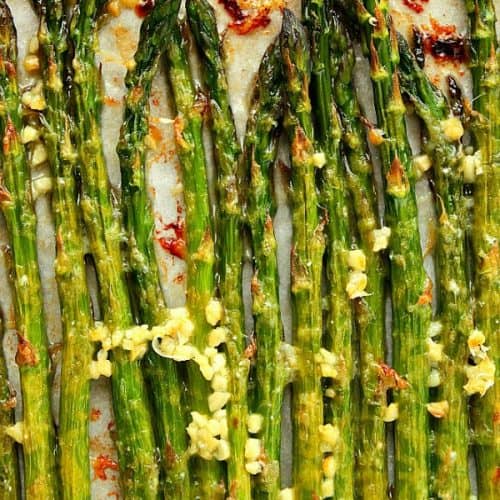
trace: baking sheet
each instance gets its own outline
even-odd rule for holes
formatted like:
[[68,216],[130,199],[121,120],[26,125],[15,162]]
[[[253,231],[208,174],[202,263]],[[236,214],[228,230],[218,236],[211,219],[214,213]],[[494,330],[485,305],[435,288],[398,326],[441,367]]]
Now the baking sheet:
[[[132,10],[136,0],[119,0],[120,12],[119,17],[111,17],[101,31],[98,61],[102,65],[105,99],[103,114],[103,143],[113,186],[119,187],[119,167],[115,149],[121,123],[125,65],[133,57],[141,21]],[[157,224],[157,237],[161,238],[163,225],[177,219],[177,207],[182,205],[182,180],[175,150],[171,120],[173,116],[163,72],[155,80],[151,101],[151,126],[155,128],[156,148],[149,156],[148,182]],[[227,29],[229,18],[217,0],[210,0],[216,9],[220,31],[223,35],[231,102],[240,139],[244,131],[252,83],[263,53],[280,28],[280,11],[274,9],[270,26],[243,37]],[[61,341],[60,315],[53,268],[55,253],[53,227],[49,198],[41,197],[36,204],[38,219],[38,243],[48,331],[50,341],[55,348]],[[278,169],[276,175],[278,209],[275,222],[281,281],[280,294],[282,314],[287,340],[291,340],[291,321],[289,291],[289,258],[291,238],[290,216]],[[110,404],[109,381],[102,379],[92,385],[91,444],[91,465],[97,456],[104,455],[116,460],[116,454],[111,437],[114,424]],[[430,15],[442,24],[455,24],[459,33],[466,32],[466,19],[462,0],[429,0],[420,16],[403,6],[402,0],[392,0],[394,19],[399,30],[406,35],[411,24],[429,24]],[[161,272],[163,289],[169,306],[180,306],[184,301],[185,267],[183,262],[166,253],[157,242],[157,254]],[[22,65],[29,41],[36,34],[37,19],[28,0],[10,0],[9,4],[12,9],[19,36],[20,83],[24,86],[32,85],[34,78],[26,74]],[[13,359],[16,341],[12,326],[12,306],[3,253],[0,253],[0,305],[10,328],[4,342],[12,381],[18,388],[18,373]],[[417,187],[422,239],[422,248],[426,247],[433,214],[433,206],[426,180],[420,182]],[[102,499],[113,497],[120,498],[117,471],[107,469],[105,479],[98,479],[92,470],[93,481],[92,490],[93,498]],[[356,82],[366,115],[375,122],[370,84],[367,75],[367,62],[359,57]],[[428,71],[438,81],[442,81],[442,75],[453,73],[461,83],[467,95],[471,95],[469,71],[462,65],[434,65],[429,57]],[[284,413],[283,468],[284,486],[288,486],[290,475],[290,426],[289,405],[285,404]],[[420,150],[418,122],[409,117],[410,137],[415,154]],[[54,381],[54,419],[57,424],[58,380],[57,376],[58,356],[54,347],[56,374]],[[245,269],[245,300],[248,313],[250,300],[249,285],[250,272],[248,263]],[[0,244],[2,248],[7,242],[4,224],[0,216]],[[300,6],[298,0],[294,0],[286,4],[298,13]],[[425,261],[430,275],[434,276],[431,257]],[[252,4],[265,2],[278,8],[278,1],[256,0]],[[247,327],[250,332],[252,325],[252,317],[247,313]],[[287,162],[286,148],[282,147],[281,158]],[[21,419],[21,406],[17,407],[17,416]],[[500,13],[500,0],[496,0],[495,5]],[[206,151],[210,151],[209,140]],[[41,175],[38,170],[33,175]]]

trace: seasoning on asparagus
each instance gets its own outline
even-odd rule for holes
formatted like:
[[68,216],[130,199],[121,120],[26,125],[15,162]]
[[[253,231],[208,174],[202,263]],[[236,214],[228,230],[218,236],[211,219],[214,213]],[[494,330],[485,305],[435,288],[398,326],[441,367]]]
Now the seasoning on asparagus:
[[251,498],[250,473],[260,473],[260,464],[254,454],[247,453],[248,463],[246,463],[245,452],[247,440],[247,422],[248,410],[247,393],[249,362],[246,353],[242,293],[242,269],[243,247],[242,237],[243,223],[242,205],[239,190],[239,172],[240,150],[229,100],[227,84],[214,11],[207,0],[188,0],[187,11],[190,27],[200,51],[203,63],[203,78],[210,95],[211,122],[217,173],[218,216],[216,221],[217,235],[216,250],[218,262],[219,287],[224,313],[222,324],[228,331],[226,346],[230,373],[230,398],[227,408],[227,415],[229,427],[229,439],[231,455],[228,461],[228,486],[230,497],[246,499]]
[[482,390],[472,403],[472,424],[474,449],[477,465],[479,498],[497,498],[500,491],[500,422],[499,416],[500,386],[500,350],[499,343],[500,309],[500,253],[499,249],[500,221],[500,57],[495,27],[496,15],[493,0],[466,0],[465,4],[469,15],[471,36],[471,68],[473,80],[473,110],[479,114],[474,120],[473,133],[474,143],[480,155],[480,166],[476,170],[474,189],[474,209],[472,233],[472,240],[475,265],[474,271],[475,297],[475,325],[489,347],[486,360],[483,355],[475,356],[476,366],[470,369],[470,385],[465,388],[472,392],[479,373],[485,374],[488,386],[495,385],[485,394]]
[[398,498],[428,499],[428,418],[427,414],[429,367],[427,351],[431,315],[432,283],[425,273],[418,226],[418,218],[415,191],[415,173],[406,131],[405,118],[405,107],[401,97],[397,69],[399,58],[396,36],[389,13],[389,2],[385,0],[367,0],[359,8],[359,17],[365,44],[369,51],[372,79],[378,123],[383,176],[385,182],[386,222],[391,231],[389,246],[391,281],[394,368],[400,377],[394,397],[399,413],[396,423],[395,436],[395,487]]
[[318,152],[315,148],[310,100],[308,95],[311,67],[309,46],[304,29],[291,11],[285,8],[280,38],[282,59],[284,64],[287,99],[285,110],[285,124],[291,146],[291,180],[290,197],[292,213],[293,242],[291,259],[292,279],[291,291],[292,295],[294,343],[296,347],[299,364],[294,384],[292,413],[293,425],[293,483],[296,498],[313,498],[322,496],[322,480],[323,452],[332,452],[339,439],[339,429],[329,424],[323,426],[323,393],[321,383],[322,369],[332,368],[327,350],[321,349],[322,327],[321,288],[322,259],[324,248],[323,224],[319,215],[318,198],[315,179],[318,166]]
[[88,434],[90,403],[90,364],[93,350],[89,337],[93,322],[84,261],[84,245],[81,227],[81,216],[77,203],[77,195],[75,183],[76,156],[71,139],[71,126],[68,114],[68,95],[63,86],[67,49],[67,24],[61,0],[45,0],[37,4],[41,20],[38,35],[45,98],[47,105],[44,112],[43,135],[52,175],[55,180],[52,203],[56,229],[57,255],[55,265],[55,273],[59,292],[63,330],[60,412],[58,436],[59,450],[59,468],[62,484],[63,498],[82,499],[90,497],[89,439]]
[[279,44],[277,40],[266,50],[259,68],[253,93],[246,130],[244,150],[245,175],[247,180],[246,191],[247,222],[250,230],[253,252],[252,309],[255,322],[256,356],[255,367],[256,391],[254,413],[249,416],[248,431],[262,440],[263,471],[256,479],[254,494],[256,498],[278,498],[280,486],[281,411],[286,374],[282,362],[280,352],[283,335],[279,301],[279,282],[276,241],[273,226],[273,218],[276,212],[273,187],[273,167],[277,156],[280,127],[283,111],[281,54]]
[[356,478],[364,498],[382,498],[386,494],[388,482],[386,455],[385,422],[387,407],[387,390],[381,383],[380,375],[385,352],[385,267],[382,252],[375,247],[376,240],[386,229],[379,229],[379,218],[373,173],[373,166],[368,148],[366,132],[354,84],[354,74],[355,54],[345,29],[337,20],[336,15],[332,13],[333,32],[331,49],[332,53],[331,66],[334,79],[334,94],[343,127],[343,145],[348,165],[347,174],[347,185],[353,201],[353,208],[359,239],[359,253],[353,254],[360,258],[367,277],[366,295],[355,300],[355,317],[360,345],[359,365],[360,373],[360,413],[357,434],[358,449],[356,467],[358,472]]
[[5,332],[5,325],[0,314],[0,427],[2,430],[2,435],[0,438],[0,498],[7,500],[19,498],[19,483],[18,476],[17,455],[15,447],[15,441],[8,434],[5,430],[13,425],[15,419],[14,412],[17,400],[15,392],[9,381],[5,357],[2,346]]
[[441,383],[438,387],[436,400],[428,406],[430,413],[438,419],[436,423],[434,451],[437,459],[435,474],[434,494],[439,498],[456,498],[470,495],[470,484],[468,470],[468,405],[467,396],[463,388],[467,381],[465,370],[469,354],[468,338],[473,329],[472,312],[467,273],[466,240],[467,207],[463,194],[464,178],[464,166],[475,159],[462,155],[460,140],[463,130],[460,119],[453,116],[445,97],[430,81],[413,56],[405,40],[399,36],[399,47],[401,58],[399,72],[404,92],[408,95],[425,127],[424,154],[414,158],[415,167],[422,172],[432,165],[435,191],[438,200],[437,207],[438,230],[435,250],[438,298],[437,326],[440,330],[439,339],[429,338],[429,360],[435,365]]
[[[146,140],[149,130],[149,100],[153,79],[158,70],[160,57],[165,47],[165,41],[176,24],[180,0],[158,0],[153,9],[143,22],[133,67],[128,72],[125,78],[127,93],[125,101],[124,121],[117,150],[120,161],[122,180],[122,209],[128,244],[128,256],[131,292],[134,301],[137,305],[139,321],[149,325],[161,325],[167,320],[168,313],[161,289],[152,236],[154,232],[154,218],[146,184]],[[175,361],[160,357],[150,348],[144,357],[143,366],[150,391],[154,415],[154,421],[163,470],[162,484],[165,497],[190,496],[190,476],[189,472],[185,415],[180,411],[182,384]]]
[[2,0],[0,4],[0,127],[3,139],[3,146],[0,155],[0,204],[7,226],[12,254],[12,276],[15,295],[14,304],[18,342],[16,361],[20,369],[22,394],[24,406],[21,437],[24,455],[24,489],[26,498],[59,498],[59,489],[55,457],[55,438],[52,420],[50,393],[50,370],[36,242],[36,219],[32,199],[30,173],[25,151],[20,139],[22,125],[21,102],[16,75],[17,51],[17,39],[12,17],[8,5]]
[[326,253],[325,260],[327,280],[326,293],[327,312],[323,345],[336,357],[336,373],[328,380],[327,399],[324,420],[333,424],[339,430],[339,438],[332,455],[324,459],[334,463],[334,476],[325,472],[325,482],[333,486],[335,497],[341,499],[353,498],[354,492],[354,471],[355,445],[353,433],[357,420],[357,415],[352,393],[355,344],[351,301],[366,294],[363,285],[355,284],[366,278],[362,255],[359,250],[350,251],[353,240],[351,234],[352,205],[346,187],[345,171],[340,152],[341,130],[340,120],[333,97],[330,61],[331,26],[328,20],[327,7],[323,0],[315,0],[303,3],[305,23],[311,36],[311,60],[312,66],[311,83],[312,101],[316,124],[316,138],[324,156],[317,166],[321,168],[320,177],[320,204],[326,211]]
[[[94,0],[81,0],[76,5],[70,29],[70,36],[74,49],[74,57],[72,63],[74,74],[72,89],[75,122],[77,126],[75,136],[79,155],[82,190],[81,205],[90,245],[90,249],[96,266],[105,325],[111,333],[130,329],[134,323],[122,262],[121,249],[122,234],[121,221],[113,202],[100,135],[100,118],[102,102],[100,74],[95,62],[95,49],[97,45],[97,26],[102,2]],[[113,350],[112,377],[112,393],[117,435],[116,441],[120,467],[120,477],[124,496],[143,498],[156,498],[158,491],[158,466],[152,425],[149,410],[148,393],[138,360],[133,360],[124,349],[118,347]],[[102,349],[98,356],[107,357]]]

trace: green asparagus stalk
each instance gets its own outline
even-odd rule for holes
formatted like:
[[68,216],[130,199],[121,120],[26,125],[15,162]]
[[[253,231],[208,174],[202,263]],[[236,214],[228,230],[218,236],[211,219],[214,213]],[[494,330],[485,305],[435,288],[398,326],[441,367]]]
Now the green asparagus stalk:
[[0,427],[2,434],[0,441],[0,498],[5,500],[19,498],[19,483],[18,478],[17,455],[14,440],[3,431],[8,427],[14,424],[14,411],[16,404],[16,395],[9,381],[8,376],[6,362],[2,345],[5,331],[5,326],[0,315],[0,418]]
[[[438,419],[435,430],[435,452],[437,456],[434,491],[437,498],[454,498],[470,496],[470,484],[468,472],[468,402],[464,387],[467,381],[465,370],[469,353],[467,339],[473,328],[472,308],[469,293],[465,236],[466,232],[467,210],[463,192],[464,179],[461,161],[463,157],[459,141],[462,129],[458,118],[451,117],[451,111],[444,95],[432,84],[411,53],[406,41],[400,36],[399,47],[401,58],[399,71],[403,89],[414,105],[416,112],[423,122],[426,132],[424,150],[432,160],[435,191],[438,201],[438,228],[436,244],[436,263],[438,298],[438,309],[437,318],[442,329],[439,341],[444,348],[444,358],[439,364],[442,383],[438,388],[436,410],[434,414]],[[427,167],[427,156],[415,159]],[[455,127],[459,132],[453,137]]]
[[[72,65],[74,72],[73,86],[74,116],[77,127],[75,137],[81,163],[82,197],[81,204],[91,250],[96,266],[105,324],[111,332],[128,329],[134,324],[121,255],[121,243],[122,239],[121,220],[113,203],[100,134],[100,115],[102,103],[99,71],[95,63],[95,49],[97,45],[97,25],[102,2],[93,0],[82,0],[76,5],[70,29],[70,36],[74,49]],[[153,429],[149,412],[148,395],[138,360],[132,361],[126,351],[118,347],[113,352],[112,396],[117,432],[117,445],[120,468],[120,475],[124,496],[132,498],[156,498],[158,490],[158,465],[156,457]]]
[[[146,185],[146,153],[145,140],[148,133],[149,98],[153,79],[157,71],[165,40],[175,25],[180,4],[180,0],[166,1],[156,1],[154,8],[142,24],[139,42],[136,52],[134,68],[128,71],[125,80],[127,91],[125,102],[124,121],[117,150],[120,161],[122,180],[122,209],[128,244],[128,256],[132,287],[131,293],[138,308],[139,321],[153,326],[164,323],[167,318],[167,308],[162,294],[153,243],[154,219]],[[175,362],[158,356],[152,349],[145,356],[144,365],[146,378],[151,391],[155,417],[154,422],[163,470],[164,493],[166,498],[190,495],[190,483],[184,413],[180,411],[182,384]]]
[[292,211],[293,244],[291,261],[292,279],[293,331],[299,364],[294,385],[293,414],[293,481],[296,498],[315,498],[321,496],[322,465],[322,446],[323,414],[323,396],[321,384],[320,354],[322,331],[321,281],[324,240],[322,222],[319,216],[318,197],[315,180],[316,173],[314,136],[310,101],[308,92],[311,70],[309,47],[305,31],[291,11],[285,9],[280,39],[282,59],[284,64],[287,99],[285,111],[285,124],[291,146],[292,173],[290,195]]
[[90,498],[89,440],[88,435],[90,404],[90,389],[89,368],[93,349],[88,335],[93,325],[92,314],[86,279],[83,237],[81,231],[81,215],[77,206],[77,195],[75,183],[76,153],[73,149],[68,111],[68,96],[62,84],[67,54],[67,24],[62,2],[58,0],[47,0],[39,3],[40,26],[38,36],[40,46],[45,98],[46,102],[44,138],[47,149],[52,174],[55,180],[53,200],[53,210],[55,219],[57,252],[55,271],[59,292],[64,335],[62,357],[59,439],[59,466],[62,483],[62,496],[69,499]]
[[[166,47],[166,57],[168,78],[177,114],[174,125],[176,145],[183,174],[184,195],[186,210],[187,307],[194,324],[193,344],[202,352],[206,348],[208,336],[211,328],[205,316],[205,310],[216,292],[214,243],[204,146],[203,142],[204,100],[196,91],[189,64],[189,46],[183,34],[185,26],[177,24],[171,30]],[[222,467],[214,461],[193,457],[193,473],[196,477],[200,497],[224,498],[223,472]],[[188,376],[190,387],[196,388],[189,393],[190,406],[193,410],[206,414],[210,411],[207,403],[210,390],[208,383],[201,375],[198,367],[188,362]]]
[[240,150],[229,100],[227,84],[214,10],[206,0],[187,0],[187,11],[190,27],[200,51],[204,67],[203,76],[205,84],[210,93],[211,121],[217,171],[218,225],[217,251],[219,279],[219,289],[224,311],[223,324],[229,332],[226,345],[228,357],[228,366],[231,374],[230,387],[231,398],[228,404],[229,439],[231,455],[228,461],[228,485],[230,497],[248,500],[251,496],[250,478],[245,466],[245,447],[247,439],[247,419],[248,411],[247,392],[249,364],[245,347],[244,317],[242,295],[242,271],[243,245],[242,241],[243,217],[238,178],[239,170]]
[[0,127],[3,139],[3,146],[0,155],[0,206],[7,225],[13,257],[13,269],[12,276],[15,295],[14,303],[18,341],[16,360],[20,370],[23,401],[23,427],[22,436],[24,456],[24,489],[26,498],[58,498],[59,492],[55,455],[55,439],[52,421],[50,394],[50,369],[36,243],[36,219],[32,199],[30,173],[25,151],[20,141],[20,133],[22,125],[21,105],[16,74],[17,52],[17,39],[12,17],[6,2],[0,1]]
[[388,0],[364,0],[364,7],[359,4],[359,17],[366,45],[369,50],[378,126],[382,130],[380,148],[385,184],[386,221],[391,231],[389,247],[390,255],[394,368],[407,383],[393,394],[399,410],[395,439],[395,486],[398,498],[428,499],[428,421],[427,414],[429,365],[427,350],[431,313],[432,283],[425,273],[418,226],[418,218],[415,194],[415,174],[405,126],[405,107],[401,97],[397,69],[399,58],[397,42],[389,12]]
[[273,187],[273,167],[277,156],[280,125],[283,109],[281,56],[279,42],[275,41],[266,51],[260,65],[253,93],[245,137],[244,157],[247,179],[246,195],[247,219],[251,234],[254,273],[251,286],[253,297],[252,311],[255,320],[256,354],[256,393],[254,412],[262,418],[262,426],[257,435],[261,439],[265,465],[255,484],[254,493],[256,498],[278,498],[280,483],[281,410],[286,376],[280,358],[280,348],[283,335],[279,301],[279,282],[276,243],[273,226],[273,218],[276,212]]
[[498,108],[500,100],[500,57],[495,27],[496,15],[493,0],[466,0],[465,4],[469,15],[471,36],[471,68],[473,80],[473,108],[479,115],[473,128],[474,143],[481,156],[481,163],[474,187],[474,209],[472,235],[473,251],[475,263],[475,324],[485,337],[489,348],[488,355],[496,368],[493,387],[481,398],[473,401],[472,416],[474,450],[477,462],[479,498],[497,498],[500,492],[500,420],[499,416],[500,394],[500,351],[498,334],[500,321],[500,259],[499,255],[500,217],[500,116]]
[[360,343],[359,367],[360,371],[360,411],[358,431],[357,476],[363,498],[382,498],[386,494],[388,483],[386,460],[385,426],[383,413],[387,405],[386,389],[381,386],[380,373],[385,354],[385,267],[382,253],[374,249],[375,236],[379,223],[379,218],[373,173],[373,167],[367,142],[365,129],[354,84],[354,74],[355,54],[344,27],[339,23],[336,15],[332,13],[333,30],[331,67],[334,78],[334,94],[343,125],[343,145],[348,164],[347,175],[347,185],[353,201],[353,208],[359,239],[358,244],[366,259],[367,295],[359,298],[355,302],[355,317]]
[[351,300],[347,292],[349,277],[348,257],[353,240],[351,234],[352,205],[346,186],[345,172],[340,152],[340,143],[342,134],[339,116],[334,102],[330,66],[330,45],[332,34],[328,20],[327,7],[323,0],[313,0],[303,3],[305,24],[309,29],[311,40],[311,51],[312,73],[311,80],[312,102],[317,125],[316,130],[318,143],[325,155],[325,164],[321,167],[320,184],[320,203],[327,213],[326,238],[327,305],[325,335],[323,343],[337,358],[338,367],[337,374],[331,385],[335,393],[326,406],[325,422],[332,422],[339,430],[339,442],[333,453],[335,472],[333,484],[336,499],[351,499],[354,494],[354,470],[355,448],[353,432],[358,417],[351,389],[354,377],[353,368],[353,356],[355,348]]

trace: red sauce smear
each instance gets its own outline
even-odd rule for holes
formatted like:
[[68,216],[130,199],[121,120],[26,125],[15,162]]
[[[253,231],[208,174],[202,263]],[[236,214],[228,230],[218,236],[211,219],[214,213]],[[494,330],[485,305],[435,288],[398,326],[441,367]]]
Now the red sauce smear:
[[468,57],[467,45],[464,36],[457,33],[457,28],[453,25],[440,25],[435,19],[431,18],[431,28],[425,27],[422,39],[423,48],[424,52],[431,55],[439,62],[451,62],[457,64],[466,62]]
[[159,233],[170,232],[170,234],[164,236],[158,237],[158,241],[163,248],[172,255],[184,260],[187,254],[185,232],[185,223],[179,216],[175,222],[164,224],[162,229],[156,232]]
[[142,0],[135,6],[134,10],[137,16],[143,18],[147,16],[152,10],[153,9],[155,4],[155,0]]
[[422,13],[424,9],[424,7],[421,3],[428,3],[429,0],[415,0],[417,1],[411,0],[403,0],[403,4],[410,9],[417,13]]
[[96,478],[103,480],[107,480],[106,470],[109,469],[116,471],[120,470],[119,469],[118,463],[110,458],[108,455],[104,455],[100,454],[93,462],[93,467],[94,473]]
[[255,15],[248,14],[243,11],[236,0],[219,0],[219,1],[233,20],[228,26],[240,35],[245,35],[259,28],[267,27],[271,21],[269,16],[270,8],[266,7],[260,8]]

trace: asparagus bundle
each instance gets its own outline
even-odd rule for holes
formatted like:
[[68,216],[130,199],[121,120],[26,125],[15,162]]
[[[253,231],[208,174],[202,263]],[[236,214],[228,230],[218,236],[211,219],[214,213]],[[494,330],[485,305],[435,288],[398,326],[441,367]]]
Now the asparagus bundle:
[[[364,292],[352,283],[364,275],[365,269],[361,262],[353,262],[363,258],[358,251],[350,254],[352,207],[346,187],[344,168],[340,152],[341,129],[339,116],[334,102],[330,66],[330,44],[332,36],[325,2],[321,0],[305,2],[304,17],[311,36],[312,90],[312,101],[316,119],[318,143],[325,155],[325,163],[321,166],[320,187],[320,203],[327,213],[326,234],[326,270],[328,282],[327,289],[327,311],[324,344],[336,357],[336,374],[330,388],[335,392],[330,395],[325,414],[325,422],[331,421],[339,429],[339,440],[332,457],[335,467],[333,486],[335,497],[341,499],[352,498],[354,493],[354,459],[355,451],[353,430],[357,417],[351,389],[353,382],[353,352],[354,348],[352,311],[350,301]],[[349,265],[355,266],[349,273]]]
[[290,193],[292,213],[293,243],[291,260],[294,343],[300,360],[294,385],[293,412],[293,481],[296,498],[315,498],[321,496],[322,472],[322,451],[337,443],[335,429],[330,425],[323,426],[323,396],[321,384],[321,352],[322,322],[321,289],[322,258],[324,250],[323,226],[319,216],[315,177],[317,168],[310,100],[308,95],[311,67],[308,42],[304,29],[291,11],[285,9],[280,39],[282,59],[284,64],[287,99],[285,113],[285,124],[291,146],[292,173]]
[[0,128],[2,132],[3,144],[0,154],[0,204],[8,229],[13,262],[11,274],[15,293],[14,303],[18,341],[16,360],[20,370],[23,401],[24,406],[21,438],[24,452],[24,489],[26,498],[58,498],[59,494],[55,456],[55,442],[52,421],[50,395],[50,369],[36,245],[36,219],[32,199],[30,173],[25,152],[19,138],[22,126],[21,105],[16,75],[17,51],[17,38],[10,10],[3,0],[0,3]]
[[58,434],[60,471],[62,483],[62,494],[64,498],[88,498],[90,494],[89,441],[88,432],[90,405],[90,382],[89,378],[92,349],[89,334],[93,324],[91,308],[86,279],[83,236],[81,232],[81,215],[77,206],[77,195],[75,183],[76,156],[71,140],[71,126],[68,114],[68,96],[62,85],[67,54],[67,24],[63,9],[63,2],[59,0],[46,0],[38,4],[41,19],[38,37],[42,53],[41,57],[45,99],[47,104],[44,123],[44,137],[52,174],[56,182],[52,201],[56,228],[57,253],[55,271],[60,297],[64,339],[62,355],[60,419]]
[[355,61],[354,51],[344,28],[338,21],[336,15],[332,13],[333,30],[331,67],[334,78],[334,92],[343,127],[343,144],[348,164],[347,175],[347,185],[352,197],[360,248],[366,261],[367,295],[359,298],[355,302],[355,317],[360,343],[359,367],[360,371],[360,411],[357,443],[359,447],[356,466],[358,471],[356,478],[359,482],[363,498],[382,498],[386,493],[388,482],[386,462],[386,450],[384,412],[387,406],[386,390],[380,382],[381,363],[384,359],[385,333],[385,267],[382,254],[375,246],[376,237],[384,232],[378,228],[379,215],[374,187],[373,168],[367,143],[365,129],[355,89],[353,85],[353,72]]
[[[207,346],[212,327],[207,321],[205,311],[213,299],[215,291],[215,266],[214,243],[203,137],[204,106],[203,97],[197,94],[189,65],[189,46],[182,32],[184,26],[177,24],[172,27],[166,50],[166,57],[168,77],[177,113],[174,125],[176,145],[183,174],[184,195],[186,210],[187,307],[194,324],[193,344],[202,353]],[[225,492],[222,467],[215,462],[193,457],[193,473],[196,477],[200,497],[223,498]],[[189,402],[192,410],[205,414],[209,412],[208,398],[210,394],[210,388],[207,382],[201,375],[199,368],[190,362],[187,368],[188,372],[189,386],[194,388],[189,395]]]
[[500,58],[496,33],[494,2],[490,0],[465,0],[470,22],[472,51],[471,69],[473,78],[474,109],[479,115],[473,127],[473,138],[481,159],[474,186],[474,209],[472,239],[475,264],[475,317],[476,327],[484,337],[489,347],[488,356],[491,360],[489,366],[496,367],[493,386],[483,398],[474,401],[472,412],[473,436],[477,464],[479,494],[481,498],[498,498],[500,483],[500,427],[499,410],[500,392],[499,365],[500,351],[498,334],[500,321],[500,260],[499,256],[500,198],[500,121],[498,109],[500,98]]
[[[100,134],[100,115],[102,103],[99,71],[95,63],[95,49],[97,42],[97,25],[102,2],[93,0],[82,0],[76,5],[70,29],[70,35],[74,48],[72,66],[74,70],[73,90],[75,121],[77,128],[75,136],[80,160],[82,188],[81,206],[90,244],[90,248],[96,266],[105,324],[111,333],[130,329],[133,324],[133,319],[121,256],[121,218],[117,216],[110,188]],[[158,487],[158,472],[153,431],[149,411],[148,394],[138,361],[130,359],[128,353],[119,346],[113,352],[112,396],[117,432],[117,445],[123,491],[124,495],[137,498],[156,498]]]
[[245,464],[245,450],[247,439],[247,418],[248,412],[247,393],[249,361],[245,347],[245,338],[242,293],[242,269],[243,247],[241,232],[243,228],[243,217],[238,178],[239,171],[240,150],[228,96],[227,84],[214,11],[207,0],[188,0],[187,11],[190,26],[200,52],[204,66],[203,76],[205,84],[210,93],[211,121],[217,171],[217,186],[218,208],[216,251],[218,255],[219,289],[224,311],[223,325],[228,331],[226,346],[228,355],[228,367],[231,373],[230,390],[231,398],[228,405],[229,439],[231,455],[228,461],[228,489],[231,497],[246,499],[251,497],[250,479]]
[[[450,117],[450,109],[445,97],[431,82],[413,57],[405,40],[400,36],[399,43],[401,58],[399,72],[404,90],[411,100],[424,125],[426,132],[424,151],[432,158],[435,192],[438,199],[438,228],[436,246],[436,264],[438,296],[438,310],[437,317],[441,330],[439,344],[429,340],[432,349],[440,349],[433,360],[438,363],[441,382],[437,392],[437,400],[429,405],[430,413],[437,418],[435,433],[435,451],[437,458],[434,490],[438,498],[454,498],[470,496],[470,484],[468,472],[468,407],[467,396],[463,389],[467,382],[465,370],[469,353],[467,339],[473,328],[472,313],[468,282],[465,234],[466,230],[467,210],[463,193],[463,158],[459,141],[463,132],[459,118]],[[416,158],[417,169],[420,163],[424,170],[429,164],[429,157],[424,155]],[[444,347],[444,356],[439,352]]]
[[380,130],[380,147],[385,185],[386,220],[391,232],[389,247],[392,293],[392,316],[394,368],[402,379],[394,377],[399,390],[393,394],[398,405],[399,415],[396,425],[395,448],[395,486],[399,498],[428,498],[428,431],[427,412],[429,368],[427,350],[431,313],[432,283],[425,273],[419,235],[415,189],[415,174],[406,132],[405,117],[405,107],[401,97],[397,69],[399,57],[396,37],[389,14],[389,6],[387,0],[366,0],[359,7],[359,17],[366,45],[369,50],[376,111]]
[[[168,315],[160,284],[153,243],[154,220],[146,185],[146,153],[145,140],[148,133],[149,100],[153,78],[157,71],[165,40],[176,24],[180,0],[166,1],[158,1],[142,25],[138,46],[136,51],[134,68],[128,71],[125,80],[127,91],[125,102],[124,121],[117,150],[119,156],[122,176],[122,208],[127,235],[129,264],[132,288],[131,292],[138,309],[139,321],[151,325],[158,325],[164,323]],[[189,496],[190,484],[184,414],[180,409],[182,384],[175,362],[158,356],[152,349],[146,353],[143,364],[155,414],[154,421],[164,474],[164,493],[166,497],[179,497],[183,494]]]
[[14,423],[14,410],[16,403],[16,397],[15,392],[9,382],[6,364],[2,345],[5,331],[5,326],[0,315],[0,428],[2,432],[0,439],[0,498],[5,499],[19,498],[19,489],[17,461],[17,455],[14,442],[11,437],[3,431],[10,426]]
[[254,490],[256,498],[277,498],[280,486],[281,409],[286,375],[281,359],[280,353],[283,330],[280,313],[278,265],[273,220],[276,210],[272,181],[273,167],[277,156],[280,127],[283,109],[281,56],[279,44],[276,40],[266,51],[260,65],[253,93],[245,137],[244,156],[248,186],[246,190],[247,219],[251,234],[254,270],[251,286],[253,297],[252,309],[255,320],[256,348],[256,392],[254,408],[256,414],[253,418],[257,421],[262,420],[261,428],[257,427],[255,431],[249,426],[250,432],[256,432],[261,440],[265,464],[262,473],[257,479]]

